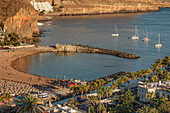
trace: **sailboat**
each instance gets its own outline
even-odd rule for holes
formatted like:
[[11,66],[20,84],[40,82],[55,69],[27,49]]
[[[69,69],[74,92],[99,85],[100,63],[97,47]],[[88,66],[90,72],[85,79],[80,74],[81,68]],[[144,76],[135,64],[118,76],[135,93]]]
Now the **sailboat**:
[[118,30],[116,24],[115,25],[115,33],[112,34],[112,36],[119,36]]
[[137,26],[135,26],[135,35],[132,36],[133,41],[134,40],[139,39],[139,34],[138,33]]
[[144,42],[150,41],[148,34],[149,34],[146,26],[146,38],[142,39],[142,41],[146,41]]
[[160,33],[159,36],[158,43],[154,45],[156,47],[154,48],[158,48],[162,47],[162,44],[160,42]]

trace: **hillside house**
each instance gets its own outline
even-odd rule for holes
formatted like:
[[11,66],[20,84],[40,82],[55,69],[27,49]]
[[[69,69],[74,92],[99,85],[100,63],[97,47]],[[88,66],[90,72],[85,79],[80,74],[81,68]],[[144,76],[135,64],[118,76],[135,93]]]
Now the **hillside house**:
[[148,92],[155,92],[153,93],[157,96],[155,97],[163,97],[163,96],[169,100],[170,100],[170,81],[162,81],[157,82],[148,83],[145,85],[139,85],[138,88],[138,96],[140,101],[144,102],[148,102],[148,101],[145,97]]

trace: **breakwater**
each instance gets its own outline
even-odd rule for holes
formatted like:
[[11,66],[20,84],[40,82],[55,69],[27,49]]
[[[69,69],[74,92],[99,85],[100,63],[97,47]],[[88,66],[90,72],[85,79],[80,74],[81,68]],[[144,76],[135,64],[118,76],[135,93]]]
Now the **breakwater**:
[[125,52],[118,51],[106,49],[93,47],[86,46],[80,45],[70,45],[56,44],[56,51],[61,52],[71,52],[86,53],[93,53],[102,54],[111,55],[123,58],[132,59],[136,59],[141,57],[139,56]]

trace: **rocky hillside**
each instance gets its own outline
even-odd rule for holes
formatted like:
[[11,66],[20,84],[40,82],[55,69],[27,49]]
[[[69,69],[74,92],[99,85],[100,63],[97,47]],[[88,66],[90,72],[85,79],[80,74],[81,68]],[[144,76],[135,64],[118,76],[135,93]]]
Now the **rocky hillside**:
[[138,12],[142,12],[155,11],[159,10],[157,5],[155,5],[156,2],[151,1],[153,0],[62,0],[62,6],[65,8],[63,8],[64,10],[58,15],[71,15],[78,14],[76,15],[83,14],[96,14],[101,13],[99,14],[108,13],[121,13]]
[[157,6],[162,7],[170,7],[170,0],[155,0],[157,5]]
[[37,25],[38,13],[30,4],[27,0],[0,0],[0,21],[3,21],[5,25],[5,29],[6,28],[8,33],[14,32],[18,33],[21,37],[32,37],[32,33],[35,32],[39,32],[38,26]]

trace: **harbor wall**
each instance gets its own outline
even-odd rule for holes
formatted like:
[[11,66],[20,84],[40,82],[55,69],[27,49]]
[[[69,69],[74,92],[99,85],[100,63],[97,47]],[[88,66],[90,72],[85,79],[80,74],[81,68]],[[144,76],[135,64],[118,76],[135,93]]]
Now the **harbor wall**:
[[139,56],[125,52],[118,51],[106,49],[93,47],[78,45],[70,45],[56,44],[55,48],[56,47],[55,51],[60,52],[71,52],[86,53],[92,53],[103,54],[115,56],[123,58],[132,59],[136,59],[141,57]]

